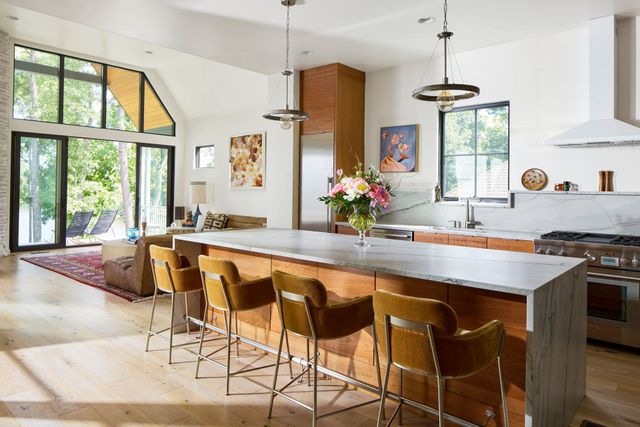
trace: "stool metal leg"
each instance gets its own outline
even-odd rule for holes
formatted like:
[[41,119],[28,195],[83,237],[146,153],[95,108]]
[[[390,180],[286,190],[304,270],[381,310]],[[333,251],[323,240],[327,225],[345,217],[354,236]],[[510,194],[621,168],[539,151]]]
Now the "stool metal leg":
[[[228,320],[226,313],[224,316],[225,322],[225,326],[227,333],[227,346],[226,377],[226,395],[229,395],[230,373],[230,367],[231,345],[231,330],[230,328],[232,320],[232,312],[228,310]],[[235,320],[237,321],[237,316]],[[237,336],[237,329],[236,334]],[[237,322],[236,326],[237,328]]]
[[208,306],[205,310],[203,318],[203,324],[201,328],[200,334],[200,338],[198,354],[196,367],[195,378],[196,380],[198,377],[199,369],[200,365],[203,345],[204,335],[207,326],[208,316]]
[[501,355],[497,359],[498,368],[499,380],[501,395],[502,408],[503,412],[504,424],[505,427],[509,427],[509,418],[507,402],[506,390],[504,382],[502,364]]
[[[306,357],[307,361],[310,361],[311,360],[310,355],[310,344],[309,339],[306,339]],[[311,384],[311,374],[310,370],[307,370],[307,381],[309,387]]]
[[188,293],[184,293],[185,311],[185,316],[187,331],[187,335],[190,335],[190,322],[188,318],[189,316],[189,310],[187,294]]
[[437,379],[437,389],[438,393],[437,397],[438,401],[438,422],[439,427],[444,427],[444,412],[443,391],[444,379],[438,376]]
[[293,379],[292,363],[291,358],[291,354],[288,337],[286,330],[285,331],[285,337],[286,343],[287,355],[289,356],[288,361],[289,368],[290,374],[290,379]]
[[173,363],[172,362],[172,354],[173,342],[174,324],[175,302],[175,293],[171,293],[171,317],[170,321],[169,338],[169,364]]
[[275,366],[275,370],[272,390],[270,400],[270,404],[269,409],[268,418],[272,418],[272,412],[274,400],[276,392],[277,381],[280,363],[280,359],[282,350],[283,342],[286,332],[285,328],[282,328],[280,336],[276,362]]
[[[234,312],[235,324],[235,332],[236,338],[238,335],[238,316],[237,312]],[[236,344],[236,355],[239,356],[239,341],[237,338],[235,342]]]
[[[382,391],[382,385],[381,372],[380,361],[377,343],[378,343],[377,338],[375,327],[375,323],[372,326],[372,334],[374,350],[374,362],[376,366],[377,381],[378,385],[378,390]],[[384,417],[384,406],[383,408],[383,419]]]
[[314,343],[313,350],[314,348],[313,367],[313,418],[312,427],[317,427],[318,417],[317,387],[318,385],[317,379],[318,367],[318,343],[317,339],[313,339]]
[[154,315],[156,306],[157,292],[158,292],[157,287],[155,287],[154,292],[152,304],[151,314],[150,319],[149,326],[146,343],[145,352],[148,352],[149,345],[151,334],[152,336],[152,328]]
[[399,395],[398,393],[399,399],[399,425],[402,425],[403,421],[403,370],[402,368],[398,368],[399,372]]
[[391,363],[388,363],[385,370],[385,375],[382,387],[381,389],[380,404],[376,426],[379,427],[383,419],[385,401],[387,393],[390,373],[391,367]]

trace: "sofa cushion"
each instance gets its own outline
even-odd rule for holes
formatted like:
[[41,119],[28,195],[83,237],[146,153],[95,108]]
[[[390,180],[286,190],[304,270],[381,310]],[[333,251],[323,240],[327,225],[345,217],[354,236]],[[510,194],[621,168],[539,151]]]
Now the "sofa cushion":
[[207,212],[203,227],[203,230],[222,229],[226,227],[228,220],[228,215],[220,213],[215,213]]

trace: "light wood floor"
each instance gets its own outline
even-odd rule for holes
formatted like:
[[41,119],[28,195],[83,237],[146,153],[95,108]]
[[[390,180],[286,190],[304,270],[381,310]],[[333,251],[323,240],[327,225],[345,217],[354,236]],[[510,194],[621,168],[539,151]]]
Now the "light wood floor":
[[[17,256],[0,258],[0,426],[27,425],[41,426],[64,425],[88,426],[199,425],[291,426],[309,425],[309,412],[277,398],[272,421],[267,419],[269,396],[267,389],[271,384],[273,370],[269,368],[232,379],[232,396],[224,396],[224,369],[203,362],[200,379],[194,380],[194,355],[177,349],[173,355],[179,363],[167,365],[167,351],[144,352],[145,335],[151,301],[134,304],[19,260]],[[640,426],[640,354],[591,344],[588,349],[588,396],[571,426],[578,427],[584,418],[610,426]],[[334,409],[370,399],[370,395],[353,390],[346,390],[337,382],[322,380],[320,401],[324,408]],[[374,425],[378,405],[371,405],[322,420],[321,425],[357,427]],[[273,359],[254,353],[245,348],[240,351],[249,356],[232,365],[237,369],[247,363],[271,363]],[[164,298],[158,306],[158,323],[166,324],[169,300]],[[296,386],[297,396],[310,402],[310,388],[304,384]],[[405,425],[425,425],[426,419],[407,413]],[[159,349],[165,342],[152,340],[152,348]],[[284,365],[282,383],[288,378]]]

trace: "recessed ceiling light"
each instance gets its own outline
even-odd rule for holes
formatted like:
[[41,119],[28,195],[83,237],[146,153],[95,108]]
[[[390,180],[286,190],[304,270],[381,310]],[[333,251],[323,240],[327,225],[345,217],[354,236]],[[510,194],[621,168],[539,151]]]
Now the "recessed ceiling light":
[[314,52],[310,50],[305,50],[301,51],[301,54],[306,56],[310,56],[314,54]]
[[150,55],[154,53],[152,50],[146,50],[145,53]]
[[417,22],[421,24],[425,23],[430,24],[435,22],[435,18],[433,17],[422,17],[417,20]]
[[18,17],[13,15],[9,15],[8,17],[7,15],[7,18],[14,21],[18,21],[19,19]]

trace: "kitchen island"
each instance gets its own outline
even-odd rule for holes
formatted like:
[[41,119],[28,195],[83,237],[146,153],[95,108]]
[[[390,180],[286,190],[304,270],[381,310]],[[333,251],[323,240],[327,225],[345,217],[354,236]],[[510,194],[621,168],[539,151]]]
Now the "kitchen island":
[[[585,396],[586,364],[586,261],[577,258],[547,257],[530,254],[369,238],[372,247],[357,250],[352,236],[294,230],[259,229],[182,235],[175,237],[174,246],[194,262],[200,253],[233,260],[242,274],[250,278],[268,276],[274,269],[317,278],[325,284],[332,298],[349,298],[373,293],[377,289],[446,301],[457,311],[460,328],[474,329],[491,320],[498,319],[504,322],[508,334],[504,351],[504,362],[511,426],[561,426],[569,424]],[[479,374],[462,380],[446,381],[445,412],[481,425],[502,425],[502,418],[489,416],[501,412],[496,364]],[[364,330],[347,338],[322,344],[321,360],[332,369],[371,384],[376,384],[371,331]],[[277,309],[273,306],[240,314],[240,334],[275,347],[280,331]],[[435,383],[416,375],[406,376],[403,395],[435,407]],[[302,355],[306,349],[303,339],[291,339],[292,353]],[[391,391],[397,390],[397,383],[391,383]]]

